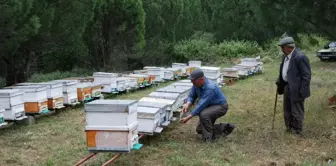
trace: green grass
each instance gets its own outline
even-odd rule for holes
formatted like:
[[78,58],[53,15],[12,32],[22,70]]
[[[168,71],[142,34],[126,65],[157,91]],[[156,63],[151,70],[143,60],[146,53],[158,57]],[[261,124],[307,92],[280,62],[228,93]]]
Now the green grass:
[[[274,132],[271,128],[275,94],[275,81],[279,66],[279,60],[273,63],[265,64],[265,70],[264,74],[241,80],[232,86],[223,86],[223,91],[228,98],[229,106],[229,113],[217,121],[222,122],[231,122],[237,126],[232,135],[226,138],[220,138],[215,144],[206,144],[200,141],[200,136],[195,134],[197,117],[186,124],[176,124],[164,130],[162,134],[151,138],[151,144],[145,141],[145,146],[139,151],[135,151],[129,154],[122,155],[114,164],[117,165],[126,166],[130,165],[135,166],[141,165],[152,166],[170,165],[175,166],[196,166],[211,165],[215,166],[248,165],[298,165],[305,166],[326,165],[329,159],[333,159],[333,164],[336,164],[336,116],[335,111],[327,108],[327,99],[335,93],[336,63],[321,62],[310,53],[310,58],[313,74],[311,85],[312,96],[305,103],[306,110],[304,127],[305,129],[303,138],[284,133],[284,126],[282,110],[282,96],[279,96]],[[36,124],[29,126],[15,126],[0,132],[0,165],[7,166],[28,165],[51,166],[72,165],[88,154],[86,147],[85,134],[84,130],[85,124],[84,120],[85,116],[81,108],[62,112],[52,116],[38,119]],[[115,96],[119,99],[140,99],[156,89],[152,88],[129,94]],[[100,165],[111,158],[114,154],[108,153],[100,153],[86,164],[90,166]]]

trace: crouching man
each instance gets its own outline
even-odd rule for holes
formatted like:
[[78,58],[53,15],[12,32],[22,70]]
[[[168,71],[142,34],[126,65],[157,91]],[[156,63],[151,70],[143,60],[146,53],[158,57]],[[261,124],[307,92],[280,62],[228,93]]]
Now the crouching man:
[[228,106],[226,98],[223,93],[217,85],[213,82],[205,77],[203,71],[198,69],[193,71],[190,75],[190,79],[193,84],[193,86],[189,95],[187,103],[183,107],[182,111],[187,112],[198,97],[199,101],[196,107],[191,113],[190,115],[182,119],[181,118],[181,123],[186,123],[195,116],[199,116],[199,121],[195,131],[199,134],[201,134],[205,142],[211,142],[215,140],[217,135],[224,135],[224,136],[228,135],[233,131],[235,127],[233,124],[229,124],[223,123],[215,124],[215,121],[226,114],[228,110]]

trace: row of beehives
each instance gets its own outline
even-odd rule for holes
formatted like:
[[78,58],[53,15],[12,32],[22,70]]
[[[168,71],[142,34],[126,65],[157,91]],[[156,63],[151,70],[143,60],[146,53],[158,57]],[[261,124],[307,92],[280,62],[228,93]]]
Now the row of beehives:
[[247,77],[254,74],[261,73],[263,70],[263,64],[260,60],[260,57],[255,57],[257,58],[244,58],[240,60],[240,64],[235,65],[230,68],[223,68],[223,74],[222,72],[223,77],[230,78],[242,78]]
[[[52,110],[60,109],[64,107],[64,105],[76,105],[82,102],[86,102],[96,98],[101,98],[103,97],[102,93],[117,93],[125,91],[149,86],[156,82],[160,82],[164,80],[173,80],[189,74],[192,67],[186,67],[178,63],[173,63],[172,67],[162,70],[155,67],[149,67],[148,72],[143,73],[145,70],[136,70],[134,73],[126,75],[122,75],[115,73],[111,73],[97,72],[93,74],[93,77],[75,78],[69,78],[62,80],[55,80],[47,82],[37,83],[32,82],[15,84],[14,86],[6,87],[4,89],[0,89],[0,126],[7,124],[5,121],[19,121],[27,118],[27,115],[45,114]],[[199,61],[191,61],[190,65],[202,63]]]
[[179,111],[192,87],[192,85],[189,80],[182,80],[172,84],[163,88],[158,89],[154,92],[150,93],[147,97],[144,97],[137,101],[135,100],[98,100],[85,104],[84,108],[86,113],[86,137],[88,150],[92,152],[130,152],[133,147],[138,145],[138,134],[140,133],[148,135],[152,135],[156,133],[161,133],[164,127],[166,127],[174,121],[177,117],[173,117],[173,113]]
[[93,99],[102,97],[101,92],[102,87],[100,84],[90,83],[81,83],[77,80],[53,80],[53,81],[38,83],[29,82],[25,83],[19,83],[12,86],[6,87],[0,90],[0,108],[2,108],[0,114],[0,126],[6,124],[5,121],[19,121],[27,118],[26,114],[27,115],[31,115],[46,114],[51,110],[55,110],[64,108],[64,105],[76,105],[82,102],[89,101]]

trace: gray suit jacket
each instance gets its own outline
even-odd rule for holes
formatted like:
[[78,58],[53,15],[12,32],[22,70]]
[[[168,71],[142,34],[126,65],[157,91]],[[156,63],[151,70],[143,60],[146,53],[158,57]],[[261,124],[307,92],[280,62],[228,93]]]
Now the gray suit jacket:
[[[308,58],[297,48],[296,47],[291,57],[288,69],[287,76],[288,83],[289,89],[289,98],[294,101],[300,101],[304,100],[310,96],[310,90],[311,72],[310,63]],[[282,74],[283,64],[285,59],[285,55],[282,59],[282,62],[280,66],[279,78],[277,83],[280,94],[284,91],[283,90],[285,85],[285,81],[283,79]]]

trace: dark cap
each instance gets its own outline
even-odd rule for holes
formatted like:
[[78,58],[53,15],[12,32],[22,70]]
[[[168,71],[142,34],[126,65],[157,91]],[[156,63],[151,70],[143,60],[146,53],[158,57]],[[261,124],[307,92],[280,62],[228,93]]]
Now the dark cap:
[[189,77],[190,80],[193,80],[203,77],[204,75],[203,71],[199,69],[195,69],[197,70],[192,71]]
[[279,43],[279,46],[290,45],[295,44],[295,42],[293,38],[291,37],[285,37],[281,39]]

